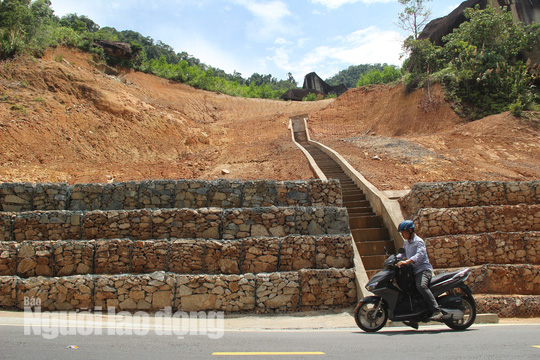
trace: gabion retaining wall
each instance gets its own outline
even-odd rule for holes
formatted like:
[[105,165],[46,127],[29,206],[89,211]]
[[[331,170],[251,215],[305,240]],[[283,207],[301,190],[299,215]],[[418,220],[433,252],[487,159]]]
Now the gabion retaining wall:
[[489,295],[483,294],[479,296],[475,296],[475,300],[477,305],[477,313],[495,313],[499,315],[499,317],[505,318],[514,317],[540,317],[540,296],[522,295]]
[[17,275],[23,278],[38,276],[60,276],[96,274],[147,273],[162,271],[184,274],[232,274],[289,271],[304,269],[352,268],[354,256],[352,238],[348,235],[323,235],[321,236],[296,236],[261,238],[249,238],[237,240],[174,239],[145,241],[124,239],[77,241],[46,241],[0,242],[0,275]]
[[[470,287],[472,292],[476,294],[509,294],[532,295],[540,295],[540,265],[534,265],[525,264],[517,265],[494,265],[490,264],[476,267],[471,267],[471,274],[465,283]],[[434,274],[443,273],[451,269],[445,269],[444,271],[438,270],[434,270]]]
[[484,206],[530,204],[540,204],[540,181],[536,181],[518,182],[494,182],[490,181],[478,182],[457,182],[435,183],[418,183],[413,186],[410,193],[400,200],[401,205],[406,208],[411,215],[415,215],[420,209],[427,208],[442,208],[465,207]]
[[198,311],[253,312],[261,313],[289,311],[318,310],[352,306],[356,301],[356,290],[354,269],[330,269],[328,270],[302,270],[295,272],[230,275],[181,275],[161,272],[139,275],[82,275],[63,277],[34,277],[25,279],[14,276],[0,276],[0,308],[24,308],[24,298],[40,299],[41,309],[50,311],[59,310],[94,309],[98,307],[104,311],[113,308],[119,311],[156,311],[170,306],[175,310]]
[[500,232],[540,231],[540,205],[501,205],[499,206],[480,206],[460,208],[431,208],[421,209],[417,214],[414,220],[418,234],[426,238],[447,235],[470,234],[477,234],[487,232]]
[[62,183],[49,184],[45,183],[34,184],[28,183],[0,183],[0,210],[7,212],[21,212],[37,210],[129,210],[148,208],[196,208],[211,207],[228,208],[282,206],[342,206],[341,184],[336,180],[286,181],[260,180],[248,181],[219,179],[211,181],[197,180],[151,180],[139,182],[125,182],[106,184],[76,184],[72,186]]
[[428,255],[432,264],[436,268],[447,268],[463,266],[471,266],[487,264],[531,264],[540,265],[540,231],[533,231],[531,232],[511,232],[507,233],[501,232],[488,233],[469,235],[452,235],[428,238],[425,239]]
[[325,207],[269,207],[267,208],[248,208],[230,209],[208,208],[194,209],[120,210],[100,211],[35,211],[19,213],[0,213],[0,241],[51,240],[75,240],[127,238],[137,240],[179,238],[236,239],[261,236],[286,236],[292,234],[312,235],[349,233],[347,208]]

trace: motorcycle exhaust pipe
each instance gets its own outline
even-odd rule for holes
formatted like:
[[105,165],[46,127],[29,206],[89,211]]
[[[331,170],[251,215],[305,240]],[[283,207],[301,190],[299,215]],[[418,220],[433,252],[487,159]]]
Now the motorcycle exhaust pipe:
[[463,319],[464,315],[463,311],[456,309],[448,309],[444,308],[441,310],[445,313],[443,317],[443,320],[451,320],[449,319],[455,320],[459,320]]

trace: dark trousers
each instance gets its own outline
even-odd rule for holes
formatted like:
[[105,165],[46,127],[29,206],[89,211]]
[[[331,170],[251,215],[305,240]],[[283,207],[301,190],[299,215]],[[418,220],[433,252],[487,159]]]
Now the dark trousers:
[[417,289],[421,294],[425,300],[430,310],[434,312],[440,311],[440,308],[433,295],[429,288],[429,284],[431,280],[432,276],[432,271],[425,271],[414,275]]

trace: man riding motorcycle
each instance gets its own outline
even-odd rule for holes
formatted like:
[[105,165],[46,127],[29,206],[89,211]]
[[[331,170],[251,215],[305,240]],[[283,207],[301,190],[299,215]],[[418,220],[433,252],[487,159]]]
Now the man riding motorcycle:
[[[440,321],[444,315],[439,306],[434,296],[429,288],[429,285],[433,275],[433,268],[429,261],[426,248],[425,243],[415,232],[415,227],[413,221],[407,220],[398,225],[398,230],[405,240],[404,244],[405,254],[399,254],[397,266],[401,267],[408,264],[412,265],[416,287],[425,300],[432,314],[431,320]],[[407,260],[401,260],[404,256]]]

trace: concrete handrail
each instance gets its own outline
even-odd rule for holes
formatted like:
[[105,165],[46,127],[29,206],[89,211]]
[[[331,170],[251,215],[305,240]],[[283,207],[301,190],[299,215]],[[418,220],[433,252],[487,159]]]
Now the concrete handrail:
[[384,193],[379,190],[362,175],[346,160],[338,153],[332,149],[318,142],[308,139],[308,141],[311,145],[315,146],[330,156],[333,160],[337,162],[344,171],[365,194],[376,214],[382,216],[384,224],[388,228],[390,235],[396,246],[396,249],[403,246],[403,240],[398,231],[399,224],[404,220],[398,200],[390,200]]
[[307,115],[304,116],[306,117],[298,116],[296,120],[302,117],[303,121],[301,122],[294,122],[293,118],[289,118],[289,128],[291,132],[291,137],[293,142],[304,154],[308,160],[310,167],[317,177],[322,180],[327,180],[327,178],[317,165],[316,162],[308,151],[297,142],[296,141],[294,133],[295,133],[294,128],[297,124],[304,128],[299,130],[305,131],[309,142],[309,135],[307,131],[306,123]]

